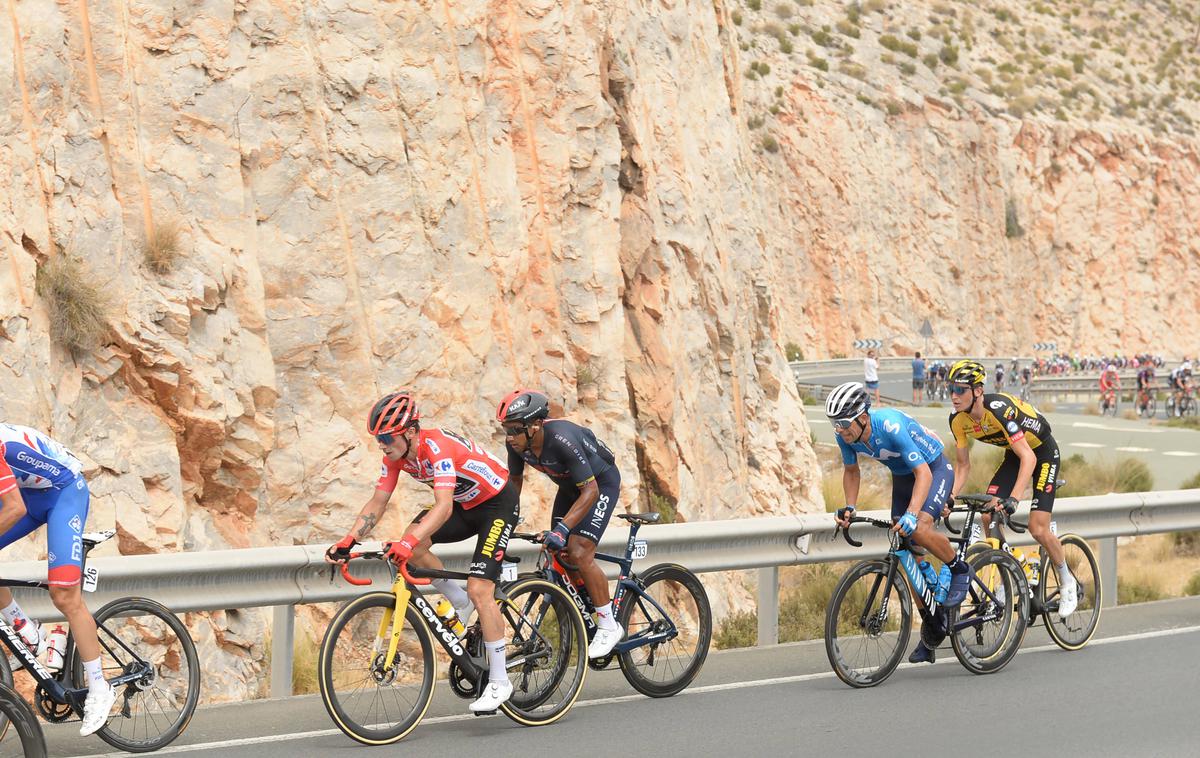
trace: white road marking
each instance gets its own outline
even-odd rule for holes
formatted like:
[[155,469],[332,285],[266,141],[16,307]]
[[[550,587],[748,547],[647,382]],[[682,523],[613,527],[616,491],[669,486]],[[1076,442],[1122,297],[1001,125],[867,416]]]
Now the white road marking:
[[1192,451],[1166,451],[1161,454],[1165,456],[1184,457],[1192,457],[1200,455],[1200,453]]
[[1070,442],[1065,444],[1069,446],[1084,448],[1102,448],[1106,445],[1098,443],[1077,442]]
[[[243,738],[162,748],[155,755],[298,740],[341,734],[337,728],[303,732]],[[758,680],[709,685],[689,688],[678,694],[674,698],[740,689],[745,689],[831,678],[835,676],[833,671]],[[1187,626],[1090,640],[1090,647],[1200,632],[1200,626]],[[642,694],[624,695],[576,702],[574,707],[578,708],[647,700]],[[447,723],[471,720],[477,718],[472,713],[422,719],[421,725]],[[1054,644],[1019,649],[1018,655],[1061,650]],[[128,755],[122,751],[92,756],[73,756],[70,758],[124,758]],[[957,659],[951,656],[942,658],[932,665],[942,665],[957,663]],[[902,669],[930,665],[921,663],[913,664],[904,662],[898,667]]]
[[1136,453],[1148,452],[1152,452],[1152,449],[1141,447],[1131,446],[1126,447],[1116,447],[1115,449],[1116,451]]
[[1160,428],[1136,426],[1132,425],[1128,425],[1114,426],[1106,424],[1087,422],[1072,422],[1071,426],[1075,428],[1094,429],[1099,430],[1136,433],[1145,433],[1158,434],[1165,433],[1167,430]]

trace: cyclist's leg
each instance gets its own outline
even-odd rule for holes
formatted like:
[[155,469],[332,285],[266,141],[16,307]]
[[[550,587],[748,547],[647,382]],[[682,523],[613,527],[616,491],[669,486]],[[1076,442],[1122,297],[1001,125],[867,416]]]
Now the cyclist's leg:
[[67,620],[81,658],[85,662],[97,660],[100,655],[100,646],[97,638],[95,622],[82,597],[81,587],[83,550],[82,535],[89,509],[89,495],[85,480],[80,477],[72,484],[59,491],[55,503],[47,514],[48,579],[50,599]]
[[[919,514],[917,528],[913,535],[913,541],[927,550],[944,563],[949,564],[955,560],[955,551],[947,536],[936,530],[935,525],[942,512],[950,493],[953,481],[953,468],[943,455],[930,466],[932,481],[924,503]],[[893,513],[895,513],[895,503],[893,503]],[[907,511],[907,501],[904,507]]]
[[[22,637],[36,654],[40,632],[32,621],[24,612],[14,598],[9,588],[0,586],[0,612],[14,629],[20,632]],[[0,535],[0,550],[30,534],[44,523],[38,509],[34,503],[38,496],[23,494],[28,512],[2,535]]]
[[[419,543],[409,561],[410,565],[425,569],[444,570],[444,565],[440,559],[431,552],[432,545],[456,542],[475,536],[476,528],[465,520],[461,508],[455,507],[447,520],[433,535]],[[430,582],[433,589],[442,594],[454,607],[459,618],[464,624],[468,623],[473,607],[468,595],[460,582],[449,579],[434,579]],[[413,527],[424,519],[430,510],[426,509],[416,515],[405,532],[411,532]]]
[[[596,501],[580,523],[572,530],[567,546],[567,560],[579,568],[578,572],[597,611],[610,604],[608,580],[594,559],[596,548],[616,507],[620,489],[620,474],[614,466],[596,478],[599,493]],[[562,487],[559,496],[566,490],[578,493],[578,489]],[[556,508],[559,501],[556,496]]]
[[515,487],[510,480],[500,492],[485,503],[463,512],[467,521],[475,524],[477,537],[476,546],[468,572],[467,592],[478,613],[484,646],[488,653],[489,683],[480,697],[469,706],[473,712],[492,711],[511,696],[513,689],[506,670],[506,642],[503,618],[495,599],[495,584],[501,573],[503,558],[512,532],[519,518],[519,498]]
[[1054,441],[1049,438],[1037,450],[1037,460],[1032,481],[1032,502],[1029,520],[1029,533],[1045,550],[1049,558],[1056,567],[1061,566],[1064,560],[1064,556],[1060,541],[1050,529],[1051,514],[1056,494],[1056,483],[1059,467],[1059,451]]

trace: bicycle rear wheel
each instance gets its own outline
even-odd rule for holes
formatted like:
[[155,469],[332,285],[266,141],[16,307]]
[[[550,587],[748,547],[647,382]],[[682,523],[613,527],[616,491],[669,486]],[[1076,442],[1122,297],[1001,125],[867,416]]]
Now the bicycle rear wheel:
[[[117,687],[119,710],[96,735],[110,745],[126,752],[151,752],[168,745],[186,729],[196,707],[200,692],[200,668],[194,644],[186,627],[169,609],[154,600],[131,597],[113,601],[94,614],[101,650],[101,662],[106,679],[137,673],[140,677]],[[77,653],[71,662],[75,686],[86,686],[87,681],[80,658]]]
[[[6,684],[0,684],[0,713],[4,717],[5,730],[0,732],[4,736],[0,746],[0,756],[12,756],[21,755],[25,758],[44,758],[48,755],[45,739],[37,719],[30,705]],[[12,733],[8,734],[8,726],[12,727]]]
[[1074,612],[1064,620],[1058,613],[1060,586],[1060,579],[1057,568],[1049,565],[1044,567],[1041,584],[1039,590],[1041,603],[1045,610],[1046,628],[1054,642],[1066,650],[1077,650],[1085,646],[1094,634],[1101,614],[1102,600],[1101,578],[1096,557],[1087,541],[1077,535],[1069,534],[1060,537],[1066,563],[1078,586],[1077,592],[1078,604]]
[[858,688],[875,686],[890,676],[900,662],[912,631],[912,597],[907,583],[896,574],[894,583],[888,588],[889,563],[884,560],[868,560],[856,564],[844,574],[834,591],[827,609],[825,628],[825,645],[828,658],[837,676],[848,685]]
[[638,691],[650,697],[667,697],[678,693],[692,682],[704,664],[711,640],[712,622],[709,601],[703,585],[695,574],[679,564],[662,564],[649,568],[640,578],[644,594],[629,593],[625,597],[618,621],[626,631],[626,641],[674,631],[670,638],[632,648],[618,655],[620,667],[628,682]]
[[[372,745],[392,744],[403,738],[420,722],[432,699],[436,668],[431,635],[413,606],[406,606],[401,628],[397,631],[395,615],[396,596],[390,592],[374,592],[347,602],[332,619],[321,643],[318,665],[318,680],[321,697],[329,716],[346,735],[363,744]],[[395,657],[389,666],[386,659],[392,635],[398,635]]]
[[955,655],[965,668],[975,674],[994,673],[1004,667],[1017,653],[1027,628],[1029,587],[1022,568],[1012,556],[1002,551],[987,548],[968,552],[968,561],[975,572],[967,598],[952,615],[950,636]]
[[558,586],[541,578],[527,577],[505,586],[500,608],[505,625],[507,670],[514,689],[511,698],[499,707],[512,720],[527,726],[540,726],[554,723],[569,711],[581,691],[587,670],[587,637],[582,618],[570,597]]

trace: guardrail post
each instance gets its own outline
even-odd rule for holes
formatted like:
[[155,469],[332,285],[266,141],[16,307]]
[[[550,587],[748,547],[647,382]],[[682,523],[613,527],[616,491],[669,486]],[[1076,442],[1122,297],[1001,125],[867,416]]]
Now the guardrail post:
[[273,698],[291,697],[292,693],[295,610],[294,605],[278,605],[273,607],[272,646],[271,680],[270,693]]
[[1117,539],[1113,537],[1099,540],[1099,565],[1101,573],[1103,597],[1102,607],[1115,607],[1118,603],[1118,585],[1117,576],[1118,566]]
[[779,566],[762,567],[758,571],[758,646],[774,645],[778,643],[779,591]]

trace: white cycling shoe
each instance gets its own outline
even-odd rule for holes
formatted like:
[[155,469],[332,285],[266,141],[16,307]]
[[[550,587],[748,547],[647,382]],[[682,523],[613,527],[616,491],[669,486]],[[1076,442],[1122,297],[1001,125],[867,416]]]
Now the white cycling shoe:
[[506,679],[502,681],[489,681],[482,695],[469,705],[469,710],[475,713],[491,712],[496,710],[500,705],[509,700],[513,692],[512,682]]
[[624,631],[619,627],[612,629],[606,629],[603,627],[599,627],[588,647],[588,657],[591,659],[604,657],[610,654],[614,648],[624,638]]
[[110,712],[118,694],[117,689],[106,683],[105,688],[101,689],[91,689],[86,698],[84,708],[84,714],[80,731],[80,736],[87,736],[99,730],[108,722]]
[[1075,610],[1078,604],[1078,585],[1074,577],[1070,577],[1068,582],[1063,584],[1060,589],[1058,614],[1061,619],[1065,619],[1071,615]]

